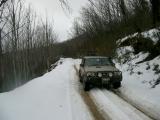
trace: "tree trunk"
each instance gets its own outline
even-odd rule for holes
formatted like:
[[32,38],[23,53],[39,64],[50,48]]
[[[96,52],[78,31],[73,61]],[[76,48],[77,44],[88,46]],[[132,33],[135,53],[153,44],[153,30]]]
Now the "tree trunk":
[[150,1],[152,5],[152,9],[153,21],[153,27],[155,27],[158,21],[159,23],[160,21],[160,0],[150,0]]
[[0,28],[0,92],[2,92],[3,83],[2,72],[2,39],[1,41],[2,37],[1,36],[2,30]]

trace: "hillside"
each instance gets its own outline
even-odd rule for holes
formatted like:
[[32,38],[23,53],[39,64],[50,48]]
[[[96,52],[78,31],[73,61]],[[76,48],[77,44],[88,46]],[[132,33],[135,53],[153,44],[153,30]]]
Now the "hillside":
[[75,61],[72,59],[65,59],[63,65],[58,65],[55,69],[39,78],[36,78],[32,80],[26,84],[12,91],[0,94],[0,120],[92,120],[92,117],[88,109],[84,103],[79,93],[77,86],[78,85],[76,80],[74,79],[77,79],[73,65],[79,62],[79,60]]
[[[122,82],[124,86],[120,89],[120,93],[126,98],[129,98],[129,101],[139,108],[143,108],[147,112],[149,112],[151,108],[153,109],[160,108],[159,102],[160,100],[160,93],[159,95],[160,87],[160,52],[159,54],[160,49],[159,42],[160,42],[159,37],[159,30],[157,29],[151,29],[151,30],[143,32],[140,34],[137,33],[127,36],[124,38],[118,40],[117,43],[119,46],[116,51],[116,57],[114,61],[117,67],[118,68],[122,71],[123,75],[123,82]],[[156,111],[153,110],[151,114],[149,115],[155,115]],[[154,48],[154,54],[153,51],[149,49],[147,49],[152,47],[155,46]],[[138,46],[139,44],[141,49],[137,49],[139,48],[134,46]],[[149,42],[154,44],[149,44],[147,47],[147,44]],[[142,38],[144,41],[141,43]],[[136,97],[130,97],[132,96],[138,96]],[[143,103],[140,101],[144,101]],[[131,41],[134,40],[134,42]],[[145,47],[145,49],[142,48]]]

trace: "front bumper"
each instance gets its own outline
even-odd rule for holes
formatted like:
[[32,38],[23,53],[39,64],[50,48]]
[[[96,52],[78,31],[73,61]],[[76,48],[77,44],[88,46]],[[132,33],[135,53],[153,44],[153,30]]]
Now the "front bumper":
[[122,80],[122,76],[114,76],[110,77],[87,77],[87,82],[91,84],[96,86],[100,86],[109,84],[113,84],[119,82],[123,81]]

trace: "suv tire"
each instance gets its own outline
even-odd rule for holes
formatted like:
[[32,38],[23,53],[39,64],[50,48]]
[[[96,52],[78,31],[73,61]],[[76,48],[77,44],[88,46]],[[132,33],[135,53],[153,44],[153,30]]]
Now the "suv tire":
[[83,81],[81,76],[79,76],[79,80],[81,84]]
[[83,85],[84,91],[89,91],[90,90],[90,86],[88,82],[83,81]]
[[105,84],[105,88],[108,90],[112,89],[111,88],[110,84],[108,83],[109,84]]
[[80,70],[79,72],[79,81],[82,83],[83,82]]
[[115,89],[119,89],[117,88],[121,87],[121,82],[117,82],[113,84],[113,88]]

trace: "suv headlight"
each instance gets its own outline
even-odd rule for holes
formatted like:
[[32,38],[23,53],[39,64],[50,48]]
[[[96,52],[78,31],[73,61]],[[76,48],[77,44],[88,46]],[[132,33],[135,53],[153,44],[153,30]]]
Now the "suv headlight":
[[87,76],[95,76],[95,73],[93,72],[89,72],[88,71]]
[[102,73],[98,73],[98,77],[102,77]]
[[122,74],[119,70],[118,72],[114,72],[114,73],[116,76],[120,76]]
[[108,75],[110,76],[108,77],[112,77],[113,75],[114,74],[110,72]]

